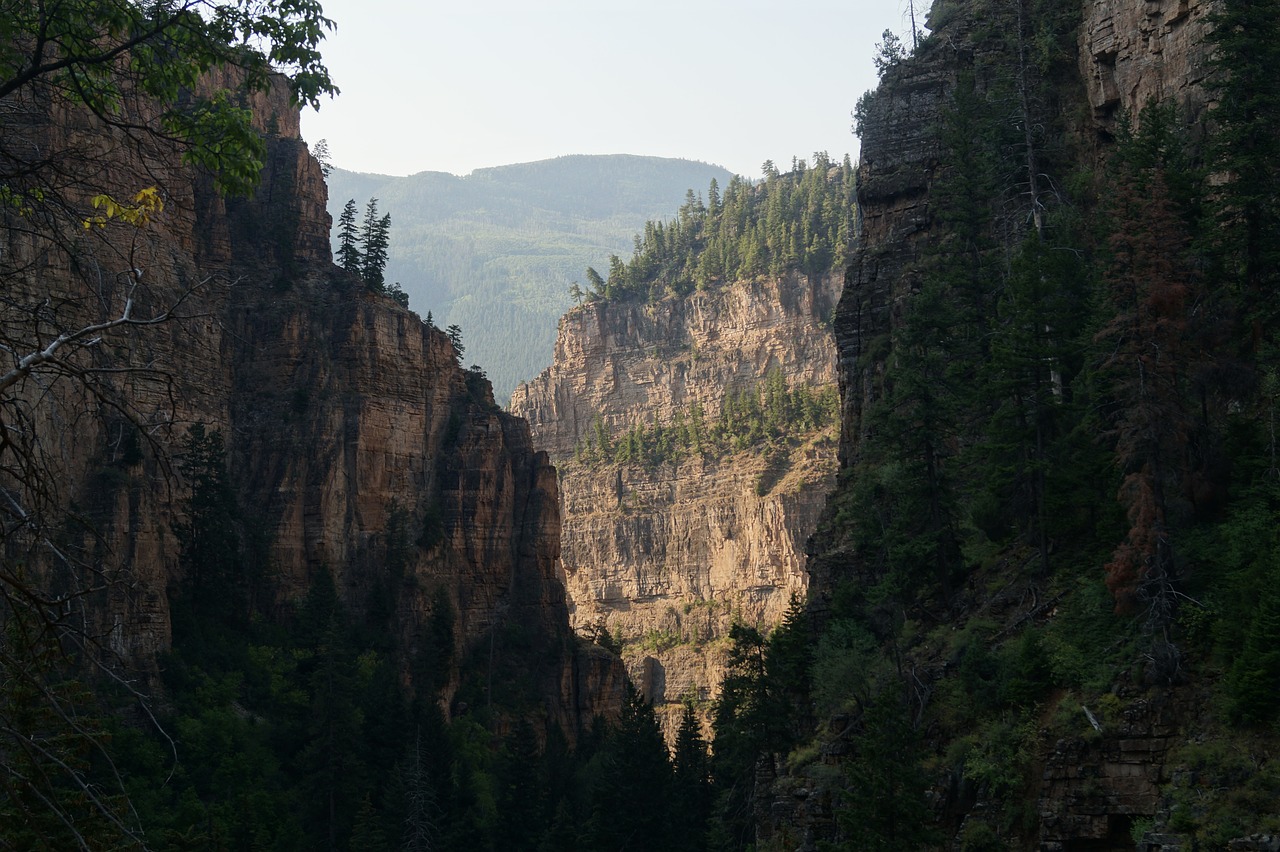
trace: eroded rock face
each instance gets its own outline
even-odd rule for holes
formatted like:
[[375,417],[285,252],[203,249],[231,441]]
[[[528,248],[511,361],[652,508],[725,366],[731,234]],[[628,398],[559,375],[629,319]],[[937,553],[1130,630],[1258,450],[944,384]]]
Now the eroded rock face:
[[510,409],[529,421],[537,445],[559,460],[569,457],[587,434],[598,415],[614,433],[635,423],[669,422],[676,409],[701,403],[709,419],[717,415],[725,389],[751,386],[776,366],[790,381],[813,385],[829,384],[833,376],[831,339],[825,327],[838,298],[841,278],[838,273],[812,279],[795,273],[781,279],[762,278],[655,304],[592,302],[565,315],[561,321],[552,367],[514,391]]
[[[162,183],[165,214],[140,233],[126,235],[127,254],[104,243],[100,264],[143,269],[142,310],[173,303],[188,289],[182,319],[114,335],[106,342],[114,359],[140,368],[121,382],[131,417],[155,440],[133,454],[120,449],[134,425],[110,412],[81,418],[75,430],[52,422],[66,410],[95,410],[74,383],[63,382],[47,429],[67,486],[61,498],[85,508],[101,536],[87,536],[84,548],[113,582],[94,613],[116,654],[145,670],[171,642],[168,591],[183,579],[175,530],[189,486],[167,465],[193,423],[222,431],[240,504],[269,542],[275,611],[284,619],[321,570],[331,572],[344,603],[360,614],[375,586],[386,578],[392,512],[402,516],[408,566],[394,619],[406,652],[411,654],[444,601],[453,608],[458,655],[445,697],[458,687],[458,664],[493,634],[519,633],[538,649],[528,666],[547,719],[560,723],[569,737],[596,713],[616,714],[625,674],[615,660],[580,646],[570,629],[563,582],[558,571],[560,518],[556,476],[546,454],[534,450],[527,425],[495,407],[487,382],[460,369],[447,336],[331,264],[324,178],[298,135],[297,113],[282,87],[253,101],[268,148],[261,184],[251,199],[224,199],[174,157],[117,143],[101,146],[121,183],[100,187],[120,198],[132,191],[130,176],[142,172]],[[20,285],[31,292],[76,295],[83,287],[57,259],[30,267]],[[85,321],[110,300],[100,293],[83,301]],[[93,139],[92,121],[74,132]],[[106,280],[127,281],[110,268]]]
[[604,627],[623,643],[623,656],[633,681],[656,706],[670,735],[674,735],[683,699],[705,702],[714,695],[723,676],[729,628],[736,620],[768,629],[780,622],[793,595],[803,596],[807,583],[804,549],[834,481],[834,428],[809,436],[783,460],[742,453],[715,460],[698,455],[654,466],[576,462],[575,450],[600,423],[614,436],[637,424],[665,423],[698,403],[708,424],[717,418],[726,391],[753,387],[775,368],[793,385],[830,386],[835,376],[834,345],[826,324],[839,292],[839,278],[792,275],[782,279],[758,279],[655,304],[593,303],[569,313],[561,322],[554,365],[514,393],[511,411],[530,420],[535,445],[546,448],[561,472],[562,560],[574,627],[585,634]]
[[1121,113],[1136,117],[1150,100],[1176,104],[1187,127],[1200,123],[1206,104],[1204,87],[1210,48],[1205,39],[1211,29],[1207,18],[1215,5],[1209,0],[1090,0],[1084,3],[1084,19],[1080,34],[1080,69],[1098,128],[1110,132]]
[[1100,732],[1089,731],[1089,736],[1064,739],[1054,743],[1046,756],[1038,808],[1041,850],[1055,852],[1091,844],[1090,849],[1133,849],[1133,824],[1156,813],[1161,797],[1161,786],[1168,782],[1165,760],[1178,732],[1178,715],[1170,703],[1157,706],[1145,698],[1129,702],[1114,720],[1107,720]]

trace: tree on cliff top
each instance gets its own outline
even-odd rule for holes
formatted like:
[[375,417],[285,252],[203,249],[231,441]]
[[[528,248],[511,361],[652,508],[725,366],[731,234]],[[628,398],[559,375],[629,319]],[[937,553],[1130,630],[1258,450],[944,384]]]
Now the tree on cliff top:
[[377,198],[371,198],[368,203],[361,233],[362,256],[361,273],[366,285],[379,293],[385,289],[384,269],[387,262],[391,221],[390,213],[378,217]]
[[356,222],[356,205],[354,199],[349,199],[345,204],[338,223],[338,234],[339,246],[335,254],[335,261],[346,271],[359,274],[362,260],[359,245],[359,234]]

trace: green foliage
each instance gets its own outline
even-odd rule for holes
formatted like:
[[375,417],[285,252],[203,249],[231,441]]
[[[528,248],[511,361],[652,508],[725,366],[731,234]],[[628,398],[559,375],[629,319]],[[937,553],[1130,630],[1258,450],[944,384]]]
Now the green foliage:
[[[847,156],[842,164],[834,164],[825,152],[817,152],[811,164],[797,159],[788,175],[781,175],[768,164],[764,183],[756,185],[734,176],[721,196],[718,183],[711,186],[708,193],[714,203],[709,208],[690,190],[674,221],[648,221],[643,234],[636,236],[632,257],[625,263],[617,254],[610,257],[610,270],[602,288],[591,288],[607,300],[656,300],[667,295],[682,296],[718,283],[796,269],[809,274],[822,273],[847,263],[854,236],[854,171]],[[588,270],[589,283],[595,270]]]
[[336,229],[337,248],[333,256],[337,264],[347,271],[358,275],[367,288],[375,292],[387,294],[404,307],[408,307],[408,298],[398,282],[388,285],[384,276],[389,254],[391,217],[389,213],[378,216],[378,198],[369,198],[362,223],[357,228],[355,199],[348,199],[337,222]]
[[382,292],[385,288],[384,272],[388,256],[389,238],[391,218],[389,213],[378,217],[377,198],[371,198],[367,205],[361,231],[360,245],[361,251],[361,263],[360,274],[367,287],[377,292]]
[[767,640],[754,628],[737,623],[731,628],[726,673],[713,715],[714,745],[712,764],[714,807],[711,830],[720,845],[735,849],[745,847],[754,834],[753,799],[756,794],[756,769],[758,762],[790,751],[810,722],[804,714],[793,712],[808,705],[810,667],[809,628],[802,601],[794,599],[785,620]]
[[201,423],[190,429],[178,461],[178,469],[189,484],[190,494],[185,505],[185,519],[174,523],[174,532],[180,544],[184,571],[183,593],[193,609],[216,614],[219,619],[229,622],[242,622],[248,619],[249,599],[258,579],[246,570],[248,559],[244,546],[247,533],[238,502],[226,473],[226,452],[221,431],[208,432]]
[[1280,263],[1280,244],[1273,238],[1280,224],[1280,207],[1274,191],[1279,178],[1280,144],[1274,129],[1280,125],[1280,90],[1273,72],[1280,55],[1280,6],[1274,1],[1225,0],[1211,15],[1212,85],[1216,96],[1212,119],[1217,126],[1210,142],[1211,165],[1222,180],[1213,195],[1213,221],[1209,235],[1225,282],[1237,290],[1243,302],[1242,307],[1252,319],[1271,325],[1276,320],[1275,306],[1265,294],[1274,286]]
[[886,29],[883,33],[881,42],[876,45],[876,53],[873,57],[873,61],[877,70],[877,74],[881,79],[891,69],[901,63],[907,57],[907,51],[900,38],[891,30]]
[[922,747],[919,734],[914,728],[910,711],[892,689],[875,695],[862,706],[857,731],[849,740],[851,755],[842,765],[846,783],[841,796],[837,816],[839,840],[821,847],[828,851],[879,850],[886,852],[921,848],[937,842],[929,823],[926,795],[927,781],[920,764]]
[[601,770],[597,783],[591,791],[591,818],[587,830],[587,847],[594,849],[666,850],[671,848],[669,840],[675,827],[668,816],[672,781],[672,771],[666,746],[653,709],[628,682],[619,724],[606,740],[601,753]]
[[865,694],[869,683],[878,676],[880,664],[877,645],[865,626],[853,619],[836,619],[828,623],[820,638],[814,654],[813,671],[813,689],[818,717],[823,718],[849,710],[859,695]]
[[[321,95],[337,93],[317,50],[332,23],[316,2],[272,3],[212,2],[195,9],[188,3],[166,1],[142,5],[124,0],[98,3],[74,2],[51,7],[14,1],[3,4],[3,36],[0,40],[0,97],[7,104],[34,95],[85,107],[109,125],[135,134],[160,136],[180,150],[186,162],[208,170],[221,190],[245,194],[256,182],[266,148],[251,124],[251,112],[229,93],[200,86],[201,77],[214,68],[237,68],[245,90],[267,90],[274,73],[282,73],[296,103],[317,106]],[[136,91],[150,98],[156,109],[132,110],[130,96]],[[35,170],[18,170],[19,184],[40,178],[47,165]],[[56,154],[47,163],[62,162]]]
[[89,687],[75,676],[74,668],[47,622],[26,611],[7,608],[0,623],[0,827],[0,844],[15,849],[143,848],[143,835],[126,794],[127,789],[110,764],[108,723]]
[[668,422],[635,425],[618,435],[611,434],[599,415],[594,419],[591,430],[575,449],[575,461],[586,464],[632,464],[652,469],[666,463],[676,463],[695,454],[710,459],[720,459],[738,452],[766,447],[781,449],[795,443],[798,436],[828,427],[836,421],[838,407],[837,391],[833,386],[819,389],[801,385],[789,388],[780,370],[774,368],[758,386],[726,391],[718,418],[709,424],[700,402],[676,411]]
[[[1280,580],[1276,529],[1277,413],[1275,276],[1276,140],[1280,94],[1263,69],[1275,65],[1277,8],[1228,2],[1214,13],[1215,127],[1205,148],[1185,139],[1174,107],[1153,104],[1120,125],[1110,163],[1101,172],[1075,170],[1059,86],[1073,67],[1079,4],[1029,0],[1017,4],[981,3],[973,54],[957,53],[962,72],[938,131],[943,150],[929,193],[931,220],[925,247],[895,277],[891,321],[861,343],[855,449],[838,494],[822,566],[842,582],[815,603],[822,616],[808,678],[813,701],[773,725],[805,717],[811,705],[831,729],[795,752],[810,761],[798,771],[818,779],[824,770],[811,756],[837,754],[846,787],[836,848],[922,848],[945,841],[899,833],[930,824],[924,791],[948,773],[983,804],[946,843],[973,850],[1016,846],[1030,830],[1045,728],[1089,741],[1125,735],[1140,706],[1158,706],[1190,680],[1199,729],[1171,756],[1173,816],[1134,820],[1134,841],[1148,828],[1191,834],[1197,847],[1221,848],[1232,838],[1273,830],[1275,696],[1280,683]],[[717,718],[716,759],[747,766],[743,721],[768,702],[768,670],[749,654],[738,654],[725,693],[737,714]],[[730,786],[720,799],[719,836],[744,847],[741,800]],[[891,101],[872,94],[859,103],[859,123],[878,121]],[[1094,709],[1105,733],[1097,734],[1079,708]],[[882,67],[903,60],[890,45]],[[935,754],[919,747],[925,730]]]
[[335,261],[345,270],[354,274],[359,274],[362,264],[362,260],[359,245],[359,233],[356,222],[357,210],[354,199],[348,199],[342,210],[338,220],[337,231],[338,247],[335,253]]
[[1273,834],[1280,830],[1280,822],[1274,804],[1280,794],[1280,767],[1273,758],[1274,738],[1261,739],[1255,734],[1247,738],[1216,732],[1202,742],[1188,742],[1177,747],[1170,756],[1173,765],[1186,770],[1178,774],[1168,791],[1171,804],[1170,829],[1190,836],[1201,848],[1225,848],[1231,840],[1252,834]]
[[1113,256],[1106,275],[1110,320],[1097,335],[1109,350],[1099,372],[1115,405],[1112,421],[1118,463],[1124,474],[1119,497],[1130,519],[1130,531],[1107,566],[1109,584],[1122,611],[1135,609],[1140,598],[1149,603],[1148,618],[1164,623],[1173,616],[1167,590],[1176,573],[1172,533],[1179,521],[1174,495],[1192,475],[1191,457],[1179,452],[1195,429],[1187,380],[1200,370],[1199,333],[1191,306],[1201,301],[1200,280],[1187,252],[1191,242],[1190,232],[1165,178],[1166,163],[1159,146],[1168,135],[1162,114],[1148,109],[1142,134],[1123,148],[1117,164],[1117,185],[1111,204],[1115,229],[1108,242]]
[[672,781],[670,803],[668,811],[672,825],[679,828],[670,833],[671,849],[692,851],[704,849],[704,829],[711,815],[712,799],[712,786],[710,758],[699,720],[691,703],[685,704],[672,755]]

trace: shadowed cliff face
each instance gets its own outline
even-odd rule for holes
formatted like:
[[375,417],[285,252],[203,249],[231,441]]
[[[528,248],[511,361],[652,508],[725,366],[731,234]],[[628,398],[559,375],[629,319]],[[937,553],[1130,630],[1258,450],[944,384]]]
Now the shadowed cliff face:
[[778,280],[760,279],[652,304],[592,303],[563,317],[553,366],[513,395],[512,411],[530,420],[536,446],[546,447],[561,471],[562,557],[574,628],[587,634],[606,627],[621,644],[632,679],[658,709],[673,737],[684,698],[704,702],[715,695],[723,676],[729,628],[736,620],[768,630],[782,620],[792,596],[805,592],[804,547],[834,481],[834,426],[795,436],[796,445],[783,452],[745,451],[718,458],[695,453],[655,465],[574,458],[588,437],[602,428],[617,439],[633,425],[669,424],[698,405],[707,424],[715,423],[728,392],[757,386],[774,369],[792,386],[831,386],[835,370],[833,344],[826,324],[839,290],[837,277],[808,278],[795,275]]
[[[341,598],[358,614],[367,606],[373,586],[386,578],[389,548],[408,549],[393,622],[407,650],[413,648],[443,600],[452,607],[460,660],[495,634],[519,630],[539,652],[527,664],[545,716],[560,723],[571,737],[584,719],[620,706],[622,670],[605,656],[576,650],[559,575],[559,511],[555,470],[531,444],[527,425],[495,408],[488,385],[459,369],[448,337],[388,299],[373,294],[330,262],[324,177],[297,134],[297,112],[282,89],[253,104],[269,146],[261,184],[251,199],[225,199],[171,157],[121,144],[102,147],[116,167],[104,173],[102,191],[128,198],[139,179],[157,180],[167,202],[162,216],[142,229],[127,232],[95,258],[111,281],[130,266],[143,269],[144,306],[173,304],[186,294],[180,320],[120,333],[106,341],[115,365],[135,368],[117,387],[133,421],[92,405],[72,383],[59,384],[58,408],[85,411],[73,429],[50,422],[50,439],[62,447],[67,502],[88,506],[101,537],[87,535],[82,547],[115,579],[95,613],[118,654],[147,669],[171,641],[167,592],[182,579],[176,525],[189,488],[170,463],[193,423],[222,431],[239,503],[266,541],[273,609],[285,618],[321,569],[332,573]],[[32,293],[61,294],[91,317],[95,304],[68,269],[51,262],[36,265],[20,284]],[[121,436],[138,426],[148,435],[139,457],[120,453]],[[402,542],[389,541],[393,509],[402,514]],[[444,692],[449,699],[460,682],[456,663]]]
[[[947,2],[945,22],[915,55],[888,70],[872,98],[865,102],[859,182],[860,243],[834,317],[842,408],[840,469],[852,473],[869,438],[864,415],[881,394],[892,334],[901,327],[907,299],[920,288],[922,261],[946,234],[935,193],[943,170],[964,165],[946,163],[940,131],[959,80],[989,46],[973,37],[984,13],[977,2]],[[1122,114],[1134,118],[1152,97],[1176,103],[1189,127],[1204,116],[1207,18],[1213,4],[1194,0],[1086,0],[1082,5],[1077,50],[1079,76],[1058,93],[1065,115],[1082,118],[1063,122],[1081,166],[1094,169],[1103,160]],[[1088,735],[1045,744],[1037,757],[1038,789],[1033,788],[1035,841],[1041,849],[1134,849],[1128,828],[1137,820],[1150,817],[1160,804],[1160,787],[1170,779],[1166,759],[1180,729],[1197,711],[1175,695],[1164,702],[1134,700],[1122,723]],[[805,848],[835,830],[830,801],[811,792],[825,783],[802,770],[778,779],[771,818],[762,822],[761,833],[807,837]],[[812,610],[821,617],[838,582],[865,580],[868,575],[831,509],[813,540],[810,568]],[[972,807],[972,794],[935,778],[932,807],[939,818]],[[824,742],[829,762],[838,763],[848,749],[837,734]],[[1000,604],[993,594],[979,600],[990,613]],[[965,617],[952,613],[952,630],[964,628]],[[832,731],[849,722],[844,718],[829,721]],[[843,478],[839,489],[853,489],[849,478]]]

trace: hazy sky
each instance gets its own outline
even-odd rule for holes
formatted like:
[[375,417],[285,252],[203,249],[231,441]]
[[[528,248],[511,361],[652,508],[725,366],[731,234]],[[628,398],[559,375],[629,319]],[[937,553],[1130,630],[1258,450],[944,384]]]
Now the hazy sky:
[[432,170],[465,174],[476,168],[575,154],[627,153],[703,160],[755,178],[766,158],[783,165],[818,150],[857,156],[850,115],[858,96],[876,82],[871,56],[884,28],[906,34],[905,0],[537,0],[323,0],[326,15],[338,23],[322,50],[342,95],[303,115],[303,134],[310,144],[326,137],[334,165],[351,170],[395,174]]

